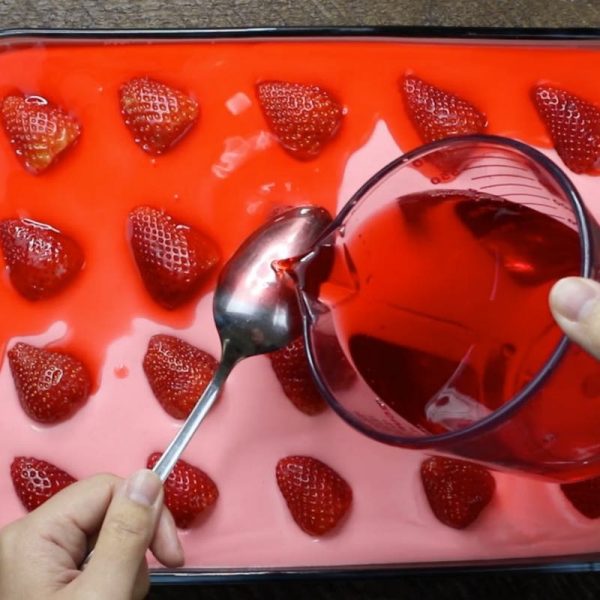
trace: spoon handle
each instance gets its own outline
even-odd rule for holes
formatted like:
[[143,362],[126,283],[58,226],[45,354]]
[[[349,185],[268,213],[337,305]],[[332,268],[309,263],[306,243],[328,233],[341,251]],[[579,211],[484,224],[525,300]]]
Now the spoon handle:
[[182,453],[194,435],[197,429],[218,397],[222,387],[236,362],[228,360],[224,355],[215,373],[199,399],[196,405],[170,444],[152,469],[159,477],[163,483],[165,482]]

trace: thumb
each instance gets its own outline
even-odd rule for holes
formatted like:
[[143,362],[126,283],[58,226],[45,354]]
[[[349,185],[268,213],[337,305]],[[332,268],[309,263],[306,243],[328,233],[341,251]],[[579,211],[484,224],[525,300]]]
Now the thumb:
[[592,355],[600,359],[600,283],[593,280],[576,277],[568,277],[557,282],[551,290],[549,300],[551,310],[554,317],[560,327],[570,339],[580,345]]
[[102,590],[105,597],[113,599],[130,598],[139,587],[140,568],[145,570],[146,586],[148,576],[145,567],[145,554],[154,536],[162,506],[163,491],[160,479],[151,471],[144,469],[135,473],[124,482],[115,495],[108,509],[89,564],[82,576],[91,588]]

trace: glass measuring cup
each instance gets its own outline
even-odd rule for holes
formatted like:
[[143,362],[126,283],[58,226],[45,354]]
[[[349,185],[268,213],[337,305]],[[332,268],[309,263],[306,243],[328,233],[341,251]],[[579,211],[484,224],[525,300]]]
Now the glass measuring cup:
[[440,141],[410,152],[385,167],[358,190],[319,241],[314,250],[290,267],[298,289],[309,361],[321,393],[337,413],[359,431],[385,443],[467,458],[496,468],[527,473],[558,481],[569,481],[600,473],[600,363],[566,340],[550,316],[546,295],[555,281],[566,275],[595,276],[599,244],[598,228],[569,179],[552,161],[526,144],[494,136],[471,136]]

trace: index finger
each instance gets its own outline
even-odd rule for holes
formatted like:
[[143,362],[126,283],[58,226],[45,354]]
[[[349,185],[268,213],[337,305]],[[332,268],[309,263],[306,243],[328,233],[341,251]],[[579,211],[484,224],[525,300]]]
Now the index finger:
[[[124,480],[112,474],[101,474],[77,482],[62,490],[35,510],[28,518],[35,520],[36,531],[43,531],[49,527],[55,527],[56,521],[60,527],[60,535],[62,542],[76,563],[85,556],[86,546],[81,536],[92,539],[99,532],[111,501]],[[178,539],[174,522],[167,509],[163,507],[156,532],[150,548],[155,557],[164,565],[172,567],[180,566],[183,561],[183,554]]]

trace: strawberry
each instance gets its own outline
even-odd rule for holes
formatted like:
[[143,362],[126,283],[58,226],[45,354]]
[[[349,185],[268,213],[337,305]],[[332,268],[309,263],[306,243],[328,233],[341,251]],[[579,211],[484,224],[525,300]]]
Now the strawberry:
[[402,90],[406,107],[411,120],[423,142],[427,143],[453,136],[483,133],[487,126],[486,116],[470,103],[463,99],[451,93],[436,87],[414,76],[405,76],[402,85]]
[[121,109],[126,125],[134,136],[134,141],[146,152],[153,155],[159,155],[170,149],[182,138],[186,135],[198,119],[199,111],[198,102],[182,92],[163,83],[147,77],[141,77],[132,79],[123,84],[119,92]]
[[[197,516],[215,503],[219,495],[218,487],[209,476],[198,468],[180,459],[165,482],[164,491],[165,503],[174,517],[176,525],[181,528],[188,528]],[[154,453],[148,458],[147,467],[152,469],[160,457],[161,453]]]
[[1,110],[1,118],[4,129],[17,156],[27,171],[33,174],[38,174],[44,171],[56,161],[58,157],[74,143],[80,134],[81,128],[76,119],[41,96],[10,95],[3,100]]
[[84,259],[82,250],[76,242],[49,225],[26,219],[8,219],[0,222],[0,245],[4,254],[6,264],[12,284],[22,296],[33,301],[50,297],[63,290],[75,277],[82,268]]
[[10,468],[11,478],[16,492],[27,511],[32,511],[63,489],[76,481],[74,477],[54,465],[43,460],[27,457],[16,457],[13,461]]
[[339,130],[345,111],[336,99],[326,90],[318,86],[279,81],[264,81],[256,85],[256,91],[261,109],[269,126],[285,150],[297,159],[306,160],[316,157]]
[[178,419],[185,419],[197,403],[199,397],[205,389],[215,373],[218,363],[211,355],[176,337],[167,335],[155,335],[150,340],[143,362],[143,367],[150,385],[154,394],[167,413]]
[[35,347],[19,341],[8,353],[9,363],[19,399],[24,410],[29,417],[39,422],[49,424],[64,420],[74,414],[86,401],[90,393],[91,379],[88,371],[81,361],[69,354]]
[[421,466],[421,478],[427,498],[434,514],[444,524],[457,529],[463,529],[472,523],[491,500],[495,491],[495,480],[488,470],[476,464],[465,461],[436,456],[425,460]]
[[352,502],[352,490],[346,481],[330,467],[318,460],[308,456],[288,456],[278,462],[276,468],[276,477],[279,488],[287,504],[292,516],[301,529],[310,535],[319,536],[325,534],[334,528],[348,511]]
[[571,503],[581,514],[590,519],[595,519],[600,517],[600,476],[595,478],[573,483],[561,484],[561,489],[564,494]]
[[545,85],[537,85],[532,92],[533,100],[540,116],[544,122],[557,152],[568,168],[577,173],[590,173],[596,171],[600,166],[600,108],[581,98],[559,88]]
[[326,408],[326,404],[316,386],[309,368],[303,336],[297,338],[285,347],[268,355],[274,372],[282,387],[285,395],[300,411],[308,415],[314,415],[320,413]]
[[209,273],[213,270],[219,259],[218,250],[213,241],[192,227],[184,224],[177,223],[167,212],[144,206],[134,209],[129,216],[131,235],[131,244],[135,259],[143,281],[148,291],[157,302],[168,309],[174,309],[191,300],[196,294]]

